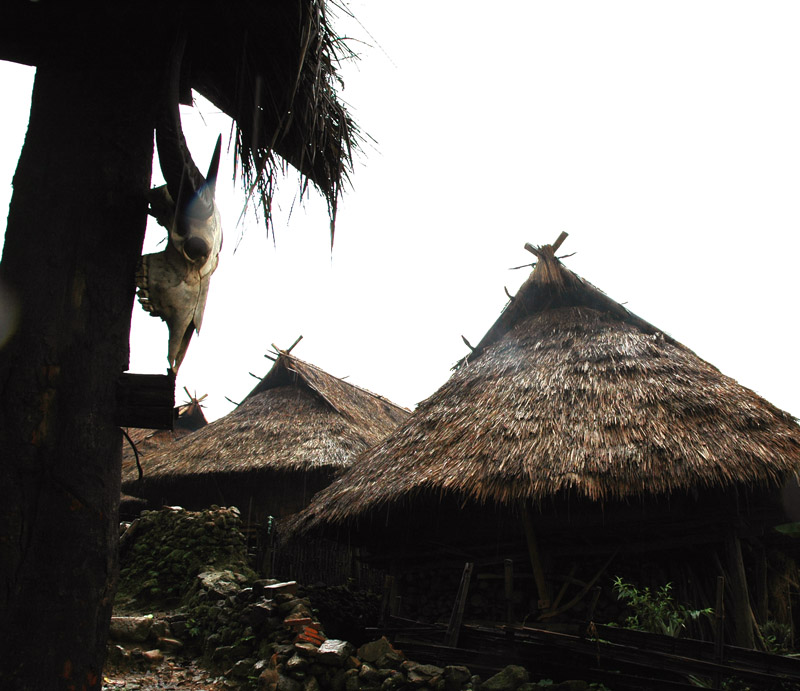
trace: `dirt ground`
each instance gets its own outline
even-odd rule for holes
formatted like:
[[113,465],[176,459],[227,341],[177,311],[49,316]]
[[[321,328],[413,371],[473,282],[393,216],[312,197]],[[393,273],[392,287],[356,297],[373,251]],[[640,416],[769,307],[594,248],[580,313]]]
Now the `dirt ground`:
[[127,668],[108,666],[103,676],[103,691],[148,691],[152,690],[165,691],[179,690],[194,691],[229,691],[237,689],[238,685],[231,681],[210,673],[193,660],[177,657],[166,659],[143,668],[143,663]]

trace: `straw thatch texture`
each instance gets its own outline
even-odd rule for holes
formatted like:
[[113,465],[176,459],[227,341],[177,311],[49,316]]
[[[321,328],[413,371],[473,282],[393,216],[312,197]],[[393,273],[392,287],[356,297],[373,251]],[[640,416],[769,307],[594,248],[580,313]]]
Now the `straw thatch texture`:
[[234,411],[152,456],[144,464],[144,484],[169,477],[268,471],[291,472],[341,468],[348,464],[357,454],[380,440],[408,415],[407,411],[376,395],[335,378],[319,369],[283,353],[267,375]]
[[541,503],[544,499],[567,495],[599,503],[708,488],[775,485],[800,467],[800,429],[793,418],[723,374],[682,345],[634,315],[565,268],[545,246],[533,273],[469,358],[435,394],[421,404],[409,420],[375,448],[359,457],[351,469],[318,495],[292,525],[300,531],[367,519],[378,510],[407,504],[431,495],[471,502],[517,507],[523,502]]

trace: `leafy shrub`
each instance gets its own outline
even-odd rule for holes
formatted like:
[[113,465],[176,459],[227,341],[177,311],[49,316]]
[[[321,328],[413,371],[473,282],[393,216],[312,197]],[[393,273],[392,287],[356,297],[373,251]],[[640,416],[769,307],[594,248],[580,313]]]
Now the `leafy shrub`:
[[702,616],[710,616],[714,613],[712,608],[692,610],[675,601],[670,593],[673,584],[669,583],[652,592],[649,587],[640,589],[617,576],[614,580],[613,589],[619,600],[624,601],[634,612],[625,619],[625,626],[632,629],[678,637],[688,621],[698,619]]

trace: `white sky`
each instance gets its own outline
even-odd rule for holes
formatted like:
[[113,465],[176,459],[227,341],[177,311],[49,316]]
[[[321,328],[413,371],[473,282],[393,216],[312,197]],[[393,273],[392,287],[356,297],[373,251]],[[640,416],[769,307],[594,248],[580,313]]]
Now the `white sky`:
[[[533,261],[522,245],[552,243],[562,230],[571,234],[561,249],[567,266],[743,384],[794,415],[800,415],[797,308],[800,219],[800,6],[797,2],[501,1],[494,3],[353,0],[347,4],[363,26],[342,20],[334,25],[362,42],[352,43],[362,60],[342,67],[346,88],[342,95],[362,128],[378,142],[366,146],[340,210],[332,255],[324,203],[316,196],[297,204],[295,175],[286,179],[278,200],[275,243],[251,216],[243,228],[235,225],[245,196],[233,186],[231,157],[224,159],[217,191],[226,231],[220,267],[213,278],[201,335],[194,337],[178,378],[178,401],[185,400],[181,387],[204,395],[209,420],[227,413],[257,383],[247,372],[263,375],[271,364],[263,355],[273,343],[285,349],[302,333],[295,355],[410,408],[437,389],[467,350],[460,335],[477,344],[505,305],[504,285],[513,294],[530,272],[508,268]],[[13,172],[26,127],[32,70],[0,62],[4,98],[0,144],[0,207],[7,210]],[[166,371],[166,327],[134,306],[131,371]],[[228,135],[230,123],[207,105],[184,110],[184,128],[198,166],[205,169],[218,132]],[[156,252],[164,231],[151,222],[145,250]]]

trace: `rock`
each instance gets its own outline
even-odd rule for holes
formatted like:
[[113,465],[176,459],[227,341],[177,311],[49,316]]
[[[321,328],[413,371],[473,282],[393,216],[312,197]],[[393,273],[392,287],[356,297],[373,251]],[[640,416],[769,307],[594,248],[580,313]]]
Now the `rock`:
[[240,679],[247,678],[251,673],[256,660],[252,658],[244,658],[235,663],[231,669],[227,674]]
[[579,680],[568,680],[548,687],[553,691],[588,691],[590,688],[589,684],[585,681]]
[[307,659],[312,659],[316,657],[318,652],[318,646],[313,643],[305,641],[300,641],[293,644],[296,651]]
[[529,682],[529,674],[525,668],[517,665],[508,665],[499,672],[485,681],[481,686],[481,691],[515,691],[524,683]]
[[239,585],[237,581],[236,574],[229,570],[222,571],[209,571],[200,573],[197,577],[200,587],[204,590],[220,599],[236,595],[239,590]]
[[276,691],[279,674],[275,669],[267,668],[260,673],[257,680],[258,688],[267,691]]
[[253,666],[253,674],[258,677],[263,671],[269,668],[269,661],[265,659],[259,659]]
[[241,618],[242,623],[254,627],[262,625],[270,619],[277,611],[275,606],[270,602],[256,602],[248,606]]
[[162,662],[164,659],[164,654],[160,650],[156,649],[144,651],[143,650],[142,655],[143,660],[150,664],[156,664]]
[[297,617],[290,615],[283,620],[284,625],[298,633],[302,631],[304,627],[313,624],[313,619],[309,616],[301,616]]
[[392,653],[396,654],[400,653],[391,644],[385,636],[377,640],[366,643],[358,649],[358,657],[366,662],[375,663],[381,658]]
[[343,669],[337,669],[329,679],[329,684],[332,691],[344,691],[347,671]]
[[280,593],[281,594],[296,595],[298,590],[298,583],[295,581],[289,581],[285,582],[281,582],[261,585],[261,589],[268,597],[272,597]]
[[298,681],[286,675],[279,673],[277,682],[276,691],[302,691],[302,684]]
[[406,673],[408,681],[416,686],[424,685],[436,677],[442,677],[444,672],[443,668],[434,665],[417,663],[412,661],[407,661],[402,664],[402,668]]
[[350,669],[345,673],[344,678],[344,691],[360,691],[361,689],[358,674],[359,673],[357,669]]
[[146,641],[150,634],[153,623],[153,615],[145,616],[123,616],[111,617],[109,636],[112,640],[134,642],[142,642]]
[[343,666],[346,662],[354,650],[354,646],[350,642],[333,639],[329,639],[320,645],[317,651],[317,661],[323,664],[334,666]]
[[458,691],[464,687],[471,680],[471,672],[467,667],[461,666],[449,665],[444,668],[443,672],[443,676],[445,683],[445,691]]
[[165,637],[161,637],[157,639],[158,648],[162,650],[173,651],[171,652],[177,651],[183,648],[183,644],[180,640],[172,638]]
[[320,686],[315,676],[309,676],[303,683],[303,691],[320,691]]
[[361,667],[359,671],[359,681],[362,688],[367,687],[377,687],[382,684],[384,677],[380,671],[367,662],[365,662]]
[[297,672],[304,672],[308,666],[308,661],[303,657],[296,653],[286,662],[286,671],[294,676]]
[[124,663],[130,658],[130,654],[121,645],[113,645],[108,647],[107,658],[108,662],[113,665],[118,665]]
[[399,672],[395,670],[391,670],[388,675],[383,681],[381,685],[381,691],[394,691],[401,688],[406,682],[405,677]]

